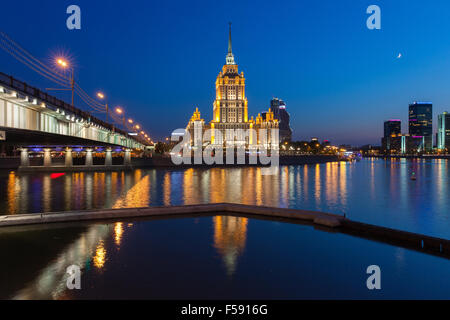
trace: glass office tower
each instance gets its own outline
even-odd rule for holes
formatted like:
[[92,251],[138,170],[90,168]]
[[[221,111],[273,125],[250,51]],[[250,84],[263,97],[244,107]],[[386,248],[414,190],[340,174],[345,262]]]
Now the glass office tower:
[[424,151],[428,152],[432,150],[433,146],[433,140],[432,113],[432,102],[415,102],[409,105],[409,134],[414,137],[415,136],[423,136],[425,140]]
[[401,120],[393,119],[390,120],[384,122],[384,135],[382,139],[382,148],[384,152],[388,152],[388,151],[392,150],[391,143],[393,135],[397,135],[401,134]]
[[443,150],[445,149],[450,150],[450,115],[447,111],[442,114],[438,115],[438,121],[437,142],[437,148]]

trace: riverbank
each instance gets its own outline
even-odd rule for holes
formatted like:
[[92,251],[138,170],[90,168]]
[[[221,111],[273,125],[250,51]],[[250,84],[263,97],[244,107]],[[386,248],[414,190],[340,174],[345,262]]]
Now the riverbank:
[[441,159],[445,159],[450,160],[450,155],[375,155],[373,156],[369,156],[366,158],[370,158],[395,159]]
[[[259,163],[250,165],[248,160],[243,164],[238,164],[236,160],[233,164],[226,164],[225,158],[222,164],[217,164],[209,165],[204,163],[200,164],[195,164],[193,160],[188,164],[177,165],[173,163],[170,157],[156,156],[144,158],[131,158],[131,165],[127,166],[117,164],[117,165],[106,166],[102,164],[105,160],[95,158],[93,166],[75,165],[68,167],[64,166],[60,161],[56,161],[50,166],[43,167],[42,163],[42,159],[38,158],[31,159],[29,167],[20,167],[20,158],[13,157],[7,158],[0,158],[0,169],[9,170],[17,170],[24,173],[43,172],[76,172],[85,171],[89,172],[96,171],[115,171],[130,170],[142,168],[189,168],[193,167],[197,168],[222,167],[240,167],[265,166]],[[294,156],[279,156],[279,165],[293,165],[316,164],[340,161],[340,157],[333,155],[298,155]],[[121,161],[113,161],[115,163]]]
[[85,221],[131,218],[163,218],[188,216],[192,217],[217,215],[246,216],[267,219],[273,219],[291,223],[309,224],[326,231],[339,232],[418,251],[450,259],[450,240],[413,233],[357,222],[340,215],[314,211],[246,205],[226,203],[218,203],[216,204],[207,204],[176,206],[154,207],[122,209],[114,209],[35,214],[25,214],[5,216],[0,216],[0,228],[4,228],[28,225],[39,225],[55,223]]

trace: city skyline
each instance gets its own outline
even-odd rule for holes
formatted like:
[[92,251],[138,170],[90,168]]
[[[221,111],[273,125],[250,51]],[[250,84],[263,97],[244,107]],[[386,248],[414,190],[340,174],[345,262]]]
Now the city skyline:
[[[450,49],[450,45],[436,41],[446,31],[442,26],[450,24],[437,13],[450,5],[440,1],[441,6],[422,8],[418,1],[391,3],[379,1],[383,19],[381,30],[368,30],[365,25],[367,3],[349,5],[329,3],[325,6],[288,2],[278,5],[263,2],[260,9],[245,3],[241,13],[221,11],[215,4],[215,14],[198,14],[214,12],[207,3],[196,2],[189,6],[183,4],[158,6],[157,10],[147,3],[124,9],[123,4],[107,7],[79,1],[84,19],[82,30],[71,32],[65,26],[67,3],[56,4],[49,2],[38,5],[61,19],[47,19],[31,30],[29,26],[14,27],[13,17],[5,17],[1,24],[2,29],[41,60],[48,61],[56,54],[62,52],[72,57],[76,67],[76,79],[92,94],[99,90],[105,91],[115,105],[122,105],[132,114],[140,117],[152,137],[159,138],[166,136],[174,129],[184,127],[194,108],[199,107],[205,119],[212,119],[211,105],[214,100],[214,92],[211,80],[223,63],[223,56],[226,52],[227,23],[234,21],[233,49],[249,80],[246,88],[250,114],[256,114],[269,108],[272,97],[278,97],[286,102],[293,130],[293,140],[309,140],[312,136],[330,140],[335,144],[346,143],[356,145],[371,144],[378,145],[383,129],[380,123],[391,118],[398,118],[407,123],[406,106],[413,101],[433,101],[433,123],[437,123],[437,115],[449,110],[450,94],[445,91],[450,65],[445,59]],[[2,70],[37,87],[46,88],[48,83],[1,51]],[[32,19],[37,5],[32,3],[21,9],[24,19]],[[4,10],[18,10],[18,4],[7,3]],[[174,9],[173,15],[158,17],[158,13]],[[143,30],[148,38],[136,37],[137,30]],[[252,18],[263,23],[257,27],[251,24]],[[66,101],[70,101],[68,94],[57,94]],[[123,67],[125,51],[130,56]],[[413,16],[417,18],[412,25],[408,19]],[[279,20],[271,21],[271,16],[280,16]],[[191,75],[188,81],[181,75]],[[158,120],[153,115],[158,110]],[[438,131],[434,125],[433,136]]]
[[309,300],[316,311],[318,303],[331,301],[450,300],[450,182],[450,44],[447,40],[449,0],[436,0],[428,4],[418,0],[236,1],[131,1],[43,0],[2,4],[0,27],[0,258],[7,263],[0,264],[0,300],[128,301],[145,301],[146,313],[171,318],[286,318],[282,314],[293,315]]

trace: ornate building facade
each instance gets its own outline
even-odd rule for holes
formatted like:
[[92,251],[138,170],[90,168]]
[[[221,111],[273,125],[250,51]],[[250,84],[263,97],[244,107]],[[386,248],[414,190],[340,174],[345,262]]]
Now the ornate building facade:
[[[279,144],[278,131],[278,120],[273,118],[273,112],[269,110],[264,118],[259,114],[255,121],[253,118],[249,119],[248,110],[248,102],[245,93],[245,78],[243,72],[239,73],[238,66],[235,61],[232,51],[231,24],[230,25],[228,47],[228,51],[225,64],[217,77],[215,84],[216,92],[216,98],[213,104],[213,119],[209,124],[205,124],[197,108],[190,120],[186,129],[190,134],[192,146],[199,147],[205,143],[199,139],[200,127],[203,132],[211,129],[211,135],[210,140],[212,145],[223,145],[248,146],[262,143],[269,148]],[[263,139],[262,134],[266,134],[267,138]]]

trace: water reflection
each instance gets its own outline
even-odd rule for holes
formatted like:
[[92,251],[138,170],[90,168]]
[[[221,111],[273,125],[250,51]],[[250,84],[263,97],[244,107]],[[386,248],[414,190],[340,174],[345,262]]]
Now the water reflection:
[[[5,173],[5,179],[0,179],[0,211],[7,214],[110,208],[120,208],[226,202],[306,209],[324,211],[340,214],[347,213],[352,219],[431,235],[450,237],[449,161],[445,160],[421,161],[368,159],[357,163],[331,163],[312,165],[281,167],[278,175],[261,175],[261,167],[168,170],[162,169],[138,170],[128,172],[68,173],[62,176],[45,174],[22,175],[12,172]],[[418,181],[412,182],[409,178],[414,169]]]
[[123,223],[121,222],[117,222],[115,225],[114,229],[115,237],[115,241],[116,245],[120,248],[121,240],[122,240],[122,236],[124,231],[123,227]]
[[106,260],[106,251],[103,240],[100,240],[99,244],[97,246],[95,254],[93,258],[93,262],[95,267],[99,269],[101,269],[104,267]]
[[115,202],[112,208],[127,208],[146,207],[150,205],[150,179],[148,175],[142,178],[140,173],[135,175],[135,183],[133,186],[131,183],[130,178],[126,179],[126,190]]
[[214,228],[214,246],[221,255],[225,265],[228,276],[232,276],[236,270],[238,257],[243,253],[246,244],[248,219],[244,218],[227,216],[217,216],[213,218]]
[[[92,268],[101,274],[108,269],[107,265],[115,262],[110,257],[115,257],[111,251],[111,245],[115,245],[119,251],[126,233],[132,232],[133,223],[129,223],[125,226],[123,222],[117,222],[112,224],[95,224],[89,227],[74,240],[63,247],[59,254],[40,270],[35,279],[28,283],[14,294],[12,298],[21,300],[26,299],[70,299],[73,292],[66,287],[68,277],[67,266],[76,265],[80,267],[82,276]],[[246,244],[248,219],[239,217],[217,216],[211,218],[214,226],[214,234],[211,239],[212,245],[222,258],[226,274],[231,277],[236,272],[239,257],[244,253]],[[151,243],[142,243],[143,247],[147,247]]]
[[[31,262],[24,268],[2,268],[15,283],[7,296],[17,299],[227,299],[303,299],[307,298],[342,299],[374,299],[373,295],[361,283],[361,267],[377,259],[389,272],[389,277],[394,280],[377,298],[389,299],[394,298],[448,298],[448,261],[408,250],[337,233],[322,232],[310,227],[275,222],[234,217],[217,216],[215,217],[140,221],[135,223],[79,224],[55,228],[53,235],[72,233],[78,236],[60,241],[67,242],[56,251],[45,245],[46,241],[41,242],[40,255],[47,258]],[[75,264],[82,268],[82,290],[66,290],[67,267]],[[20,253],[11,253],[4,257],[10,261],[23,255],[30,257],[30,247],[24,246]],[[33,235],[41,239],[53,230],[48,227],[35,227]],[[9,236],[1,233],[3,241],[15,241],[19,235],[25,237],[30,234],[9,232]],[[338,276],[330,276],[330,264],[337,272]],[[26,275],[31,275],[28,283],[22,283]],[[209,232],[212,223],[214,233]],[[247,232],[251,223],[251,233]],[[177,234],[169,238],[167,234]],[[325,246],[328,250],[319,250]]]
[[73,265],[80,266],[82,269],[89,265],[89,262],[93,260],[94,266],[98,268],[102,268],[106,260],[106,252],[102,246],[104,240],[110,232],[111,228],[109,225],[93,225],[76,240],[61,251],[59,255],[45,267],[41,271],[34,281],[28,284],[12,298],[21,300],[26,299],[60,299],[66,290],[66,283],[68,275],[66,272],[67,267]]

